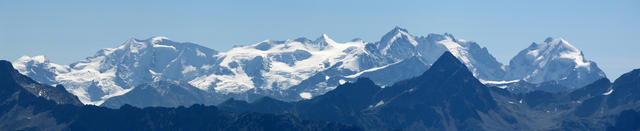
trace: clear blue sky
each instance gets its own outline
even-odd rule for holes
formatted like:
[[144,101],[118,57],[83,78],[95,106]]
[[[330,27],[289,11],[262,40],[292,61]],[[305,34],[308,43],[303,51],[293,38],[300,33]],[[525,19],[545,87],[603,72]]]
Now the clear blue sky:
[[451,33],[459,38],[476,41],[483,45],[502,62],[506,64],[510,58],[533,42],[541,42],[547,37],[562,37],[584,52],[586,58],[596,61],[607,74],[609,78],[615,78],[624,73],[640,67],[640,27],[640,1],[634,0],[608,1],[584,1],[541,0],[518,2],[509,0],[499,1],[397,1],[346,1],[342,0],[310,1],[306,0],[254,1],[237,0],[231,1],[147,1],[113,0],[93,2],[82,1],[54,1],[0,0],[0,59],[14,60],[23,55],[47,55],[54,63],[67,64],[92,55],[101,48],[115,47],[130,38],[146,39],[152,36],[166,36],[173,40],[193,42],[224,52],[234,46],[255,43],[267,39],[283,40],[300,37],[317,38],[324,32],[340,43],[357,37],[369,41],[378,41],[382,35],[396,26],[405,28],[415,35],[426,35],[430,33]]

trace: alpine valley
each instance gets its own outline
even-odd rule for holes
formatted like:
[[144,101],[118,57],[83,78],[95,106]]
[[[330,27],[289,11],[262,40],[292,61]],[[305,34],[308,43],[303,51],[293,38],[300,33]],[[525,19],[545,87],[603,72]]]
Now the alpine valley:
[[336,42],[325,34],[316,39],[298,38],[281,41],[275,40],[267,40],[253,44],[237,46],[225,52],[218,51],[192,43],[172,41],[165,37],[153,37],[145,40],[129,39],[118,47],[101,49],[94,55],[68,65],[55,64],[43,56],[24,56],[13,62],[13,66],[21,73],[38,82],[48,85],[62,85],[68,91],[79,98],[82,103],[116,108],[128,104],[139,107],[158,106],[173,107],[183,105],[201,104],[214,105],[231,98],[237,100],[254,101],[266,96],[279,100],[290,102],[313,98],[335,89],[342,84],[356,81],[360,78],[367,78],[382,87],[390,86],[397,82],[423,75],[444,52],[450,52],[466,66],[475,78],[484,84],[506,89],[518,93],[523,93],[540,90],[550,92],[559,92],[578,89],[606,77],[594,62],[585,59],[582,52],[561,38],[548,38],[542,42],[532,44],[520,52],[506,66],[499,62],[490,54],[486,47],[481,47],[478,43],[457,38],[450,34],[429,34],[425,36],[414,36],[405,29],[397,27],[383,35],[377,42],[368,42],[358,39],[342,43]]

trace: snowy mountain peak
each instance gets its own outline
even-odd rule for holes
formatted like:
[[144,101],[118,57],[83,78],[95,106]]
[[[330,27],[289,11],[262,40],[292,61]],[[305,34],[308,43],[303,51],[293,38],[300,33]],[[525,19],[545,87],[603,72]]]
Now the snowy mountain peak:
[[600,70],[594,62],[585,59],[583,53],[568,42],[561,38],[552,38],[550,37],[545,39],[543,43],[535,43],[523,50],[511,60],[508,69],[509,74],[506,78],[517,79],[522,79],[528,82],[534,83],[538,83],[557,80],[561,81],[565,81],[563,85],[574,88],[583,86],[598,79],[605,77],[604,73]]
[[396,26],[396,27],[387,33],[382,37],[381,42],[385,44],[389,44],[396,40],[396,39],[403,38],[409,38],[413,39],[411,35],[410,35],[406,29],[402,28]]
[[34,57],[28,56],[23,56],[19,58],[19,59],[15,61],[17,62],[24,63],[29,62],[33,62],[37,64],[42,63],[48,62],[47,63],[50,61],[43,55],[39,55],[37,56],[32,56]]
[[68,68],[65,66],[60,65],[52,63],[44,56],[40,55],[38,56],[32,56],[34,57],[27,56],[23,56],[18,59],[15,61],[13,63],[14,68],[23,74],[33,76],[32,79],[33,79],[42,83],[47,84],[56,84],[55,79],[55,74],[57,73],[61,73],[68,72]]
[[568,42],[562,38],[555,38],[549,37],[545,39],[544,43],[539,44],[539,45],[548,46],[546,45],[553,46],[563,46],[570,47],[567,49],[574,50],[578,50],[574,47]]
[[336,42],[330,38],[327,34],[323,34],[313,42],[308,48],[312,49],[323,50],[329,48],[330,46],[335,44]]
[[224,70],[210,64],[216,62],[217,58],[211,57],[218,53],[217,51],[198,45],[191,43],[174,42],[169,40],[165,37],[153,37],[143,40],[135,39],[129,39],[116,48],[105,48],[100,50],[93,56],[78,61],[69,65],[58,65],[53,63],[49,63],[43,56],[29,57],[23,57],[15,62],[21,73],[25,74],[42,83],[51,84],[62,84],[68,90],[79,98],[83,103],[99,105],[107,99],[111,97],[121,95],[131,90],[134,86],[158,80],[163,80],[167,79],[174,80],[190,80],[202,75],[209,74],[216,70]]
[[385,36],[390,36],[395,35],[399,33],[407,33],[409,32],[405,29],[398,26],[395,26],[392,30],[385,34]]
[[409,34],[407,30],[399,27],[396,27],[384,35],[377,45],[380,50],[382,54],[386,55],[390,54],[397,57],[403,58],[407,58],[410,56],[415,55],[414,53],[410,53],[415,51],[415,47],[419,44],[411,34]]
[[[585,60],[583,55],[582,52],[565,40],[561,38],[556,38],[556,39],[549,37],[545,39],[544,43],[538,44],[536,46],[531,48],[532,50],[527,53],[534,56],[537,56],[536,59],[542,59],[544,58],[540,55],[545,55],[552,58],[559,59],[566,59],[573,60],[575,64],[574,68],[578,68],[580,66],[587,67],[585,68],[589,69],[589,64],[592,63],[586,60]],[[539,53],[544,53],[542,54]]]
[[28,69],[28,67],[33,66],[40,66],[45,65],[49,63],[49,61],[45,56],[41,55],[37,56],[32,56],[34,57],[28,56],[23,56],[13,62],[13,66],[20,72],[24,74],[30,73],[34,72],[30,69]]
[[322,34],[321,36],[314,41],[314,43],[318,43],[322,42],[329,43],[337,43],[331,39],[327,34]]
[[326,39],[330,39],[328,35],[325,33],[324,32],[321,36],[321,38]]

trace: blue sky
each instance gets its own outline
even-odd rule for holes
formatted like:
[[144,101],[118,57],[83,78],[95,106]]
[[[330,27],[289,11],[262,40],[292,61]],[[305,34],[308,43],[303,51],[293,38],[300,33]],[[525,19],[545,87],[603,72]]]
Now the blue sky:
[[314,39],[325,33],[338,42],[348,41],[354,38],[361,38],[367,41],[378,41],[382,35],[396,26],[405,28],[414,35],[426,35],[430,33],[451,33],[458,38],[476,41],[487,48],[500,61],[506,64],[510,58],[533,42],[541,42],[547,37],[561,37],[583,51],[586,58],[597,62],[610,78],[615,78],[624,73],[640,67],[640,43],[637,39],[640,33],[640,1],[629,0],[613,1],[587,1],[583,0],[489,1],[378,1],[374,0],[358,1],[331,0],[323,1],[293,0],[265,1],[140,1],[116,0],[92,2],[84,1],[14,1],[0,0],[0,58],[12,61],[23,55],[45,55],[54,63],[67,64],[92,55],[100,49],[115,47],[130,38],[144,39],[154,36],[165,36],[175,41],[185,41],[197,43],[221,51],[226,51],[234,45],[241,45],[255,43],[267,39],[283,40],[304,37]]

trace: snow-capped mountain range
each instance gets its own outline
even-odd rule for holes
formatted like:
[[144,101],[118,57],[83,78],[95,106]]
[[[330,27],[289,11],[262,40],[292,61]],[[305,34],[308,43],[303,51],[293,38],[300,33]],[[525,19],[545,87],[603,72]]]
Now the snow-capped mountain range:
[[[179,43],[170,41],[163,37],[155,37],[145,40],[140,40],[132,39],[128,40],[121,45],[115,48],[108,48],[100,50],[93,56],[84,59],[69,65],[60,65],[51,63],[42,56],[29,57],[25,56],[18,59],[15,64],[20,72],[29,76],[35,76],[35,80],[45,83],[52,84],[62,84],[72,93],[78,96],[83,103],[99,105],[107,99],[111,97],[121,95],[132,89],[134,86],[150,82],[161,79],[191,79],[209,72],[190,72],[196,66],[200,67],[210,63],[214,63],[217,59],[206,56],[218,54],[217,51],[191,43]],[[209,67],[213,70],[217,67]]]
[[80,98],[83,103],[99,105],[109,98],[127,93],[138,85],[166,80],[186,82],[201,90],[216,94],[254,94],[288,100],[308,99],[331,90],[340,84],[355,80],[359,77],[368,77],[383,86],[392,84],[397,81],[421,75],[444,51],[449,51],[464,63],[477,78],[486,83],[503,83],[507,81],[522,80],[533,83],[558,80],[571,87],[580,87],[605,76],[595,63],[584,59],[581,52],[562,39],[549,39],[540,44],[534,44],[521,52],[511,60],[510,65],[504,65],[499,62],[488,52],[487,48],[479,46],[476,42],[459,39],[450,34],[430,34],[425,37],[411,35],[407,30],[397,27],[385,34],[379,42],[368,42],[357,40],[342,43],[334,41],[325,34],[314,40],[303,38],[291,39],[283,41],[267,40],[258,43],[235,47],[226,52],[220,52],[193,43],[175,42],[163,37],[153,37],[145,40],[131,39],[116,48],[104,48],[92,56],[69,65],[61,65],[52,63],[42,56],[23,56],[13,63],[18,71],[42,83],[51,84],[62,84],[69,91]]

